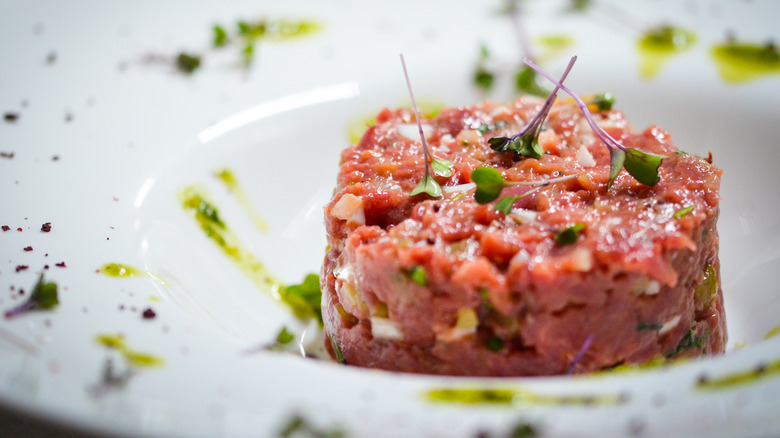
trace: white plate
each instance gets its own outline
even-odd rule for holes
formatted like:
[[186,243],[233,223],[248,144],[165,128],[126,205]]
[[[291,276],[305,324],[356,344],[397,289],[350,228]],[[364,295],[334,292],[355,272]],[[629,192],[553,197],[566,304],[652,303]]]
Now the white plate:
[[[709,53],[730,32],[742,41],[763,42],[777,37],[775,19],[780,9],[774,2],[646,2],[630,6],[602,1],[585,13],[566,12],[566,2],[527,2],[523,21],[531,36],[569,35],[575,44],[543,63],[547,70],[557,73],[572,53],[580,57],[566,83],[582,93],[610,90],[638,129],[655,122],[669,131],[680,148],[703,155],[710,151],[724,171],[720,222],[722,271],[730,338],[726,355],[639,373],[577,378],[463,379],[402,375],[347,367],[256,348],[273,341],[282,325],[315,337],[229,261],[181,207],[176,194],[191,183],[204,187],[239,241],[284,283],[296,283],[319,268],[325,245],[321,208],[335,183],[339,152],[348,142],[349,126],[379,110],[408,103],[398,56],[404,52],[417,98],[451,105],[466,104],[485,97],[473,88],[470,77],[482,42],[499,58],[514,63],[520,55],[509,19],[497,13],[500,2],[358,2],[342,1],[180,3],[6,2],[0,6],[0,113],[19,113],[16,122],[0,119],[0,224],[12,228],[0,234],[0,307],[5,310],[23,301],[41,272],[59,285],[60,307],[0,321],[0,401],[6,406],[96,433],[150,436],[274,436],[298,413],[320,431],[343,430],[350,436],[502,436],[518,424],[531,424],[540,435],[762,436],[780,434],[780,419],[776,414],[780,375],[775,371],[750,383],[715,391],[696,389],[701,376],[717,377],[766,365],[780,367],[780,337],[763,339],[780,321],[780,250],[776,166],[780,159],[780,77],[776,74],[736,85],[723,82]],[[324,26],[323,32],[293,41],[260,43],[253,67],[240,69],[238,47],[210,52],[201,69],[190,76],[175,73],[169,65],[149,62],[148,55],[206,50],[212,25],[261,18],[310,18]],[[653,79],[639,78],[636,41],[642,29],[668,22],[695,30],[698,40],[693,49],[673,57]],[[462,385],[507,388],[540,396],[598,396],[608,400],[584,404],[577,400],[469,406],[434,404],[423,397],[429,389]],[[123,336],[130,348],[162,358],[164,365],[139,369],[123,386],[100,387],[106,360],[123,370],[122,356],[95,341],[102,334]],[[161,277],[110,278],[95,272],[107,262],[127,264]],[[212,173],[223,166],[234,171],[248,200],[236,199]],[[269,232],[258,231],[246,206],[268,222]],[[505,85],[489,97],[508,100],[513,96]],[[154,319],[141,318],[146,307],[157,312]],[[39,230],[48,221],[52,231]]]

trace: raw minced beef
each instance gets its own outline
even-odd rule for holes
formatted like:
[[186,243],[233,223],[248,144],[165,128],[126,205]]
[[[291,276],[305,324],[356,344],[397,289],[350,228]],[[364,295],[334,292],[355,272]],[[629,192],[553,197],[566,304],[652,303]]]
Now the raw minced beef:
[[[412,110],[382,110],[359,143],[342,151],[338,185],[324,211],[329,246],[321,274],[325,332],[347,364],[395,371],[455,375],[545,375],[592,372],[622,364],[637,364],[660,358],[690,357],[721,352],[727,340],[719,272],[717,219],[721,170],[708,159],[678,151],[665,131],[655,126],[637,133],[619,110],[595,113],[596,122],[626,147],[667,156],[658,170],[661,182],[650,188],[623,171],[607,191],[610,160],[608,149],[594,135],[576,106],[558,100],[538,137],[545,154],[537,160],[494,151],[487,142],[492,136],[511,136],[532,119],[543,103],[535,98],[523,97],[506,104],[487,102],[472,106],[445,109],[436,116],[421,121],[433,157],[454,162],[452,177],[435,176],[444,189],[442,198],[409,194],[425,174],[424,154]],[[470,175],[476,167],[494,167],[508,181],[538,181],[568,175],[577,177],[549,185],[516,201],[508,215],[496,210],[494,204],[477,204]],[[564,244],[554,239],[558,232],[577,225],[574,243]],[[529,188],[507,187],[501,195],[519,195]]]

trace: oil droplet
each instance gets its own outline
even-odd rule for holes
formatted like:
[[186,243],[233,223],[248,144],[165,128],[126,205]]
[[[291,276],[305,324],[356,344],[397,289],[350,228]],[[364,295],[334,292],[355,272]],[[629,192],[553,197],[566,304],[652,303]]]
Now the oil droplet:
[[152,279],[167,287],[168,283],[161,277],[148,271],[137,268],[126,264],[111,262],[100,267],[97,272],[104,275],[116,278],[132,278],[142,276],[144,276]]
[[639,40],[637,45],[640,57],[640,61],[639,72],[641,77],[645,79],[651,79],[657,76],[664,65],[674,56],[689,49],[695,44],[697,39],[695,34],[691,31],[682,28],[669,25],[664,25],[645,32]]
[[773,43],[763,45],[738,42],[731,40],[723,44],[712,46],[711,55],[722,80],[728,83],[735,84],[747,82],[768,76],[780,74],[780,53]]

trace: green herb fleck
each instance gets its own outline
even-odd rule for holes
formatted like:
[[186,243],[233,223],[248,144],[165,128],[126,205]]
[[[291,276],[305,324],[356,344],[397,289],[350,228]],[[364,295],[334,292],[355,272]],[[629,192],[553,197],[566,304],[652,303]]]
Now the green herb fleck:
[[190,54],[182,52],[176,57],[176,66],[178,70],[186,74],[191,74],[200,67],[201,63],[201,57],[198,55]]
[[580,232],[585,228],[585,225],[581,223],[578,223],[574,225],[561,230],[555,234],[554,239],[558,244],[565,245],[573,244],[578,240]]
[[636,330],[639,331],[657,331],[661,329],[662,328],[662,324],[657,322],[641,322],[637,324]]
[[610,111],[615,103],[615,98],[613,94],[609,92],[605,92],[600,94],[599,94],[594,97],[594,103],[598,111],[603,112]]
[[490,338],[489,338],[485,344],[488,349],[494,352],[498,352],[502,350],[504,348],[504,344],[502,340],[499,338],[494,336]]
[[286,345],[293,341],[294,339],[294,335],[290,332],[288,331],[286,327],[283,327],[278,333],[276,338],[276,342],[281,345]]
[[336,355],[336,359],[339,364],[346,364],[345,358],[344,357],[337,340],[332,336],[333,335],[327,334],[328,338],[330,339],[330,343],[335,355]]
[[59,304],[56,283],[44,281],[44,277],[42,273],[38,279],[28,300],[21,304],[8,310],[4,314],[5,318],[10,318],[20,315],[29,311],[40,310],[50,310],[56,308]]
[[131,367],[151,367],[163,365],[163,360],[153,355],[136,351],[128,347],[124,338],[122,335],[98,335],[95,339],[98,343],[108,348],[116,350],[123,356]]
[[227,44],[228,40],[228,36],[227,33],[223,27],[216,24],[213,28],[213,47],[221,47]]
[[418,285],[423,287],[427,287],[426,271],[424,267],[419,265],[415,265],[410,272],[410,277],[413,282]]
[[290,306],[295,316],[304,321],[312,319],[316,319],[321,326],[323,323],[321,307],[321,303],[322,293],[321,294],[319,275],[311,273],[306,276],[301,284],[286,286],[280,290],[281,300]]
[[694,210],[694,204],[689,206],[681,209],[675,212],[673,216],[678,219],[682,218],[690,213]]
[[536,429],[533,425],[525,423],[521,423],[513,428],[510,433],[509,438],[533,438],[538,436]]
[[314,426],[301,415],[293,415],[292,417],[279,432],[279,437],[286,438],[297,436],[315,438],[345,438],[346,436],[345,432],[337,428],[323,429]]
[[709,330],[706,330],[701,336],[697,337],[695,332],[692,328],[680,341],[677,346],[675,350],[665,355],[666,359],[670,359],[692,348],[701,349],[709,334]]

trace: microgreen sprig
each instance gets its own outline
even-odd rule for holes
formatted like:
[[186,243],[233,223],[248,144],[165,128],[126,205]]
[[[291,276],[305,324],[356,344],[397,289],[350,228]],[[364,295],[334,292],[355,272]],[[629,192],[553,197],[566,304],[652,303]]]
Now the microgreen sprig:
[[572,58],[563,74],[537,114],[527,125],[516,134],[508,138],[503,136],[490,138],[488,142],[491,148],[497,152],[502,153],[512,151],[516,156],[520,156],[538,159],[542,156],[544,152],[538,141],[538,137],[544,123],[554,103],[557,93],[566,77],[570,71],[576,59]]
[[28,300],[8,310],[4,314],[4,318],[11,318],[25,313],[29,311],[38,310],[51,310],[59,305],[57,290],[57,284],[53,282],[45,282],[43,274],[41,274]]
[[431,174],[432,172],[444,176],[452,176],[451,170],[453,163],[442,159],[436,160],[431,157],[424,134],[418,107],[415,101],[403,54],[400,57],[406,83],[408,89],[420,136],[424,154],[425,168],[424,177],[412,191],[409,196],[415,196],[419,194],[426,193],[432,197],[437,198],[442,196],[442,188]]
[[576,174],[537,181],[506,181],[503,177],[500,172],[493,168],[485,167],[478,167],[472,171],[470,178],[476,185],[475,200],[481,204],[487,204],[498,198],[505,187],[516,186],[533,186],[534,188],[520,195],[508,196],[500,199],[496,204],[495,209],[506,214],[510,212],[514,202],[551,184],[577,178]]
[[[555,84],[559,88],[571,96],[575,101],[585,117],[588,124],[596,135],[608,148],[610,152],[610,169],[607,189],[609,189],[622,168],[623,168],[639,182],[649,186],[657,184],[660,178],[657,170],[666,156],[647,152],[643,152],[633,148],[627,148],[622,145],[596,123],[586,105],[578,95],[545,72],[530,60],[526,58],[524,62],[540,74]],[[570,65],[578,58],[574,56],[570,61]]]

